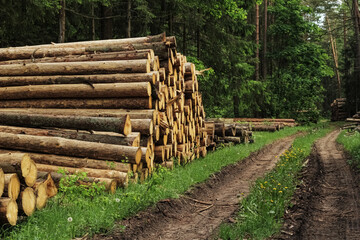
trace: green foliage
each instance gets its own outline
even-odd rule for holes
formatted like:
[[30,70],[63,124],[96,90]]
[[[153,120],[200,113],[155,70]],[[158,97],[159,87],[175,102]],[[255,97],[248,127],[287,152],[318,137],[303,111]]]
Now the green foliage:
[[286,151],[281,155],[275,169],[262,178],[257,179],[252,187],[248,196],[241,201],[240,208],[236,223],[232,225],[222,225],[220,229],[220,239],[241,239],[245,238],[256,239],[265,239],[270,237],[274,234],[278,232],[282,225],[284,211],[290,204],[291,199],[298,183],[298,175],[302,168],[304,160],[308,157],[311,151],[312,145],[316,139],[322,137],[332,129],[326,124],[311,125],[308,129],[308,135],[296,138],[291,149]]
[[360,168],[360,133],[356,131],[354,132],[350,132],[342,131],[338,137],[337,141],[343,145],[345,149],[349,152],[352,158],[349,161],[350,164],[356,166],[359,170]]

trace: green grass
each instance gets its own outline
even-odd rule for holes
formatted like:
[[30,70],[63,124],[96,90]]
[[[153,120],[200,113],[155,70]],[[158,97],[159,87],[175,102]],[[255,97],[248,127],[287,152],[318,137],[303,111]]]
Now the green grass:
[[291,149],[279,157],[279,161],[275,169],[262,178],[257,179],[252,188],[249,195],[241,201],[240,207],[236,224],[223,224],[220,228],[219,235],[221,239],[241,239],[245,238],[252,239],[264,239],[269,237],[278,232],[282,225],[282,219],[285,209],[290,206],[290,201],[295,191],[298,182],[297,177],[303,166],[303,162],[309,155],[315,140],[326,135],[332,129],[326,125],[322,125],[324,126],[312,128],[307,135],[296,138]]
[[114,222],[123,218],[131,216],[163,199],[172,198],[177,198],[195,184],[206,180],[214,173],[220,171],[222,167],[236,162],[247,157],[250,153],[258,150],[267,144],[273,141],[293,134],[297,132],[306,130],[309,127],[299,127],[295,128],[287,128],[279,132],[273,133],[255,133],[255,143],[248,145],[239,145],[232,147],[227,147],[210,154],[187,165],[178,167],[171,171],[160,169],[147,181],[143,184],[137,184],[131,185],[126,189],[119,189],[114,195],[104,194],[91,198],[80,195],[78,196],[63,194],[58,194],[55,198],[51,199],[45,209],[38,211],[14,227],[9,228],[3,231],[0,237],[7,239],[49,239],[53,240],[58,239],[68,239],[101,232],[106,232],[115,227]]
[[349,162],[350,164],[356,166],[359,170],[360,168],[360,133],[356,132],[350,133],[346,131],[342,131],[339,136],[338,135],[337,141],[344,146],[344,147],[350,154],[352,158]]

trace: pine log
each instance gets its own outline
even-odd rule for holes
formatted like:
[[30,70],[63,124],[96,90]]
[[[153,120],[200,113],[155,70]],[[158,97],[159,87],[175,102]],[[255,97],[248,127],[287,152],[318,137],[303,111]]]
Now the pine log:
[[48,198],[54,197],[58,192],[57,186],[56,186],[51,174],[49,173],[42,172],[38,172],[38,174],[37,178],[36,183],[44,183],[46,186],[46,191]]
[[5,175],[2,169],[0,167],[0,197],[3,195],[5,186]]
[[21,203],[20,208],[27,216],[31,216],[34,212],[36,208],[36,196],[34,191],[31,187],[27,187],[21,192],[20,197],[20,201]]
[[0,106],[3,108],[83,108],[98,109],[100,105],[103,109],[114,109],[118,108],[129,109],[152,109],[152,97],[146,98],[124,98],[94,99],[49,99],[23,100],[8,100],[0,101]]
[[25,64],[34,63],[69,62],[74,62],[93,61],[97,61],[120,60],[127,60],[146,59],[150,60],[154,53],[152,49],[147,49],[145,50],[126,51],[122,52],[100,53],[94,53],[79,55],[71,55],[56,57],[50,57],[27,59],[23,59],[4,61],[0,61],[0,65],[13,64]]
[[96,159],[100,159],[118,161],[122,162],[123,161],[134,163],[139,163],[141,159],[141,152],[140,148],[136,147],[125,146],[108,144],[88,142],[60,138],[56,137],[38,136],[23,135],[19,134],[0,133],[0,147],[7,149],[23,150],[27,151],[47,153],[67,156],[82,157]]
[[15,226],[17,221],[18,215],[18,206],[15,200],[14,200],[10,198],[0,198],[0,222],[4,223],[8,223],[13,226]]
[[91,75],[62,75],[40,76],[6,76],[0,77],[0,87],[18,86],[35,85],[65,84],[85,84],[110,83],[120,83],[143,82],[149,82],[153,84],[157,81],[159,81],[159,72],[150,72],[148,73],[137,73],[113,74]]
[[236,129],[234,124],[226,124],[224,125],[225,127],[225,136],[235,136],[236,134]]
[[158,116],[158,112],[153,109],[145,110],[117,109],[56,109],[28,108],[0,108],[0,112],[13,112],[20,113],[37,114],[60,115],[78,116],[99,117],[123,117],[129,115],[131,120],[134,119],[152,119],[154,123],[157,121]]
[[140,132],[133,132],[126,136],[121,134],[104,132],[94,132],[91,134],[87,132],[83,131],[70,130],[66,129],[56,130],[45,129],[29,128],[22,127],[4,126],[0,125],[0,132],[10,133],[15,134],[22,134],[40,136],[50,136],[59,137],[84,141],[104,143],[111,144],[131,146],[136,147],[140,147]]
[[215,123],[215,135],[222,137],[225,137],[225,127],[224,123]]
[[38,170],[44,172],[57,172],[60,170],[58,169],[63,169],[67,172],[71,174],[74,174],[82,172],[86,172],[88,177],[103,178],[112,178],[117,180],[119,185],[123,187],[127,185],[128,183],[128,173],[121,172],[113,170],[103,170],[88,168],[79,168],[65,167],[50,165],[41,164],[37,164]]
[[273,132],[277,131],[277,130],[276,126],[266,125],[254,125],[256,126],[252,126],[252,130],[255,131],[262,131]]
[[28,76],[47,75],[63,74],[67,75],[78,74],[84,74],[121,73],[150,73],[150,60],[140,60],[130,60],[108,61],[84,62],[76,62],[54,63],[32,63],[24,65],[22,64],[0,65],[0,76],[20,76],[24,75]]
[[[115,179],[107,178],[100,178],[88,177],[88,176],[80,182],[78,182],[79,184],[90,183],[98,183],[104,185],[106,190],[110,192],[110,193],[114,193],[116,192],[117,182]],[[66,176],[60,173],[54,172],[49,172],[51,173],[45,172],[40,172],[38,173],[39,177],[46,178],[50,175],[52,180],[57,184],[59,184],[60,180],[65,177],[73,177],[73,175],[66,175]],[[50,198],[51,194],[50,196],[48,191],[48,195]]]
[[152,119],[131,119],[131,122],[132,130],[136,132],[140,132],[142,136],[144,135],[148,135],[148,136],[153,134],[154,128],[153,122]]
[[144,97],[149,97],[151,94],[151,84],[148,82],[136,82],[134,83],[117,83],[95,84],[91,85],[83,84],[62,84],[48,85],[22,86],[6,87],[0,88],[0,99],[3,100],[26,99],[30,99],[73,98],[109,98]]
[[131,123],[130,118],[127,114],[123,117],[112,118],[100,117],[72,116],[62,115],[31,114],[17,113],[13,112],[0,112],[0,124],[11,125],[15,126],[38,127],[53,127],[73,129],[86,130],[93,130],[104,131],[117,132],[122,134],[127,135],[131,133]]
[[4,196],[7,197],[8,197],[16,201],[19,195],[20,191],[20,181],[16,173],[8,173],[10,174],[5,174]]
[[223,138],[225,141],[226,142],[231,142],[236,144],[240,144],[241,142],[241,138],[239,137],[229,136],[227,136]]

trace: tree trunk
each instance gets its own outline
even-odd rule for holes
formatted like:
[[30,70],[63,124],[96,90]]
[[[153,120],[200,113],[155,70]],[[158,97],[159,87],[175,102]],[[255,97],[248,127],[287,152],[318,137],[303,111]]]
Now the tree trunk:
[[355,29],[356,47],[356,55],[354,67],[354,72],[356,85],[355,98],[355,108],[356,112],[359,111],[359,104],[358,87],[360,83],[360,28],[360,16],[359,12],[358,1],[357,0],[353,0],[353,5],[354,25]]
[[[107,117],[120,118],[129,115],[131,120],[136,119],[152,119],[153,123],[157,121],[157,117],[158,113],[155,109],[145,110],[141,110],[109,109],[52,109],[30,108],[0,108],[0,113],[12,112],[26,114],[24,113],[31,114],[35,114],[58,115],[78,116],[99,117]],[[133,128],[131,130],[135,132]],[[123,143],[119,145],[124,145]]]
[[67,75],[78,74],[91,74],[114,73],[150,73],[150,60],[130,60],[108,61],[82,62],[73,62],[51,63],[33,63],[25,65],[20,64],[4,65],[0,65],[0,76],[19,76],[28,75],[32,76],[43,75],[48,75],[63,74]]
[[152,109],[152,97],[146,98],[122,98],[94,99],[45,99],[23,100],[10,100],[0,101],[0,106],[3,108],[73,108],[96,109],[100,106],[104,109],[120,109],[118,108],[127,109]]
[[133,73],[117,74],[95,75],[64,75],[42,76],[16,76],[0,77],[0,87],[18,86],[35,85],[63,84],[87,84],[89,85],[99,83],[119,83],[142,82],[149,82],[154,84],[159,78],[159,72],[151,72],[149,73]]
[[0,124],[17,126],[34,127],[50,127],[70,129],[87,130],[104,131],[115,132],[127,135],[131,133],[131,124],[130,117],[127,115],[121,118],[94,117],[76,116],[57,115],[35,114],[26,114],[10,112],[7,113],[3,112],[0,115]]
[[23,150],[28,151],[54,154],[59,155],[99,159],[111,161],[138,163],[141,161],[141,148],[136,147],[125,146],[81,141],[75,140],[65,139],[57,137],[35,136],[18,134],[0,133],[0,147],[7,149]]
[[337,80],[338,90],[338,98],[341,98],[341,92],[342,94],[341,87],[341,82],[339,70],[338,61],[336,46],[335,44],[336,40],[333,39],[331,26],[328,17],[326,17],[326,19],[328,26],[329,35],[331,46],[332,51],[332,55],[334,63]]
[[256,37],[256,52],[255,59],[256,57],[255,70],[255,80],[258,81],[259,79],[259,32],[260,34],[259,27],[259,6],[260,5],[256,4],[256,9],[255,7],[256,13],[256,24],[255,22],[256,28],[256,33],[255,31]]
[[103,178],[112,178],[117,180],[119,185],[123,187],[127,185],[128,181],[128,173],[121,172],[113,170],[103,170],[87,168],[81,168],[65,167],[50,165],[41,164],[37,164],[39,171],[48,172],[58,172],[59,169],[63,169],[69,173],[74,174],[82,172],[86,172],[88,177]]
[[132,11],[131,6],[131,0],[127,0],[127,32],[126,37],[129,38],[131,37],[131,9]]
[[66,6],[66,2],[65,0],[61,0],[60,2],[61,8],[59,14],[59,43],[63,43],[65,42],[66,22],[66,9],[65,11]]
[[268,1],[266,0],[264,0],[264,30],[263,35],[264,33],[263,40],[263,50],[262,67],[262,76],[263,80],[266,80],[267,72],[267,36],[268,20],[267,22],[268,14]]
[[13,226],[15,226],[17,221],[18,215],[18,207],[17,202],[10,198],[0,198],[0,222],[4,223],[8,223]]
[[118,52],[98,53],[93,53],[78,55],[69,55],[57,57],[47,57],[32,59],[26,59],[12,60],[4,61],[0,62],[0,65],[17,64],[21,64],[23,65],[33,63],[41,63],[64,62],[72,62],[95,61],[104,61],[125,60],[129,60],[146,59],[150,60],[154,53],[151,49],[147,50],[138,50]]
[[96,32],[95,19],[94,4],[95,3],[91,3],[91,11],[92,17],[91,26],[91,30],[92,40],[95,40],[96,38]]
[[113,38],[113,23],[112,12],[112,8],[110,5],[109,7],[105,6],[101,6],[102,16],[103,17],[101,21],[102,39],[109,39]]

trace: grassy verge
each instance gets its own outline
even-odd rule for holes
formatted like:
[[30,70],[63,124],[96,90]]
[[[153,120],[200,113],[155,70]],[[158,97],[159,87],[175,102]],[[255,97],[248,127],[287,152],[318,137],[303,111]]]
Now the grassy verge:
[[293,134],[299,131],[305,131],[308,127],[299,127],[295,128],[287,128],[279,132],[273,133],[255,133],[255,143],[248,145],[240,145],[229,148],[224,148],[213,153],[208,154],[206,158],[199,159],[185,166],[176,168],[172,171],[161,169],[154,173],[152,178],[147,181],[143,184],[130,185],[127,189],[119,189],[114,195],[104,194],[94,196],[90,198],[81,194],[79,195],[60,193],[55,198],[50,201],[45,209],[39,211],[16,226],[3,231],[0,237],[7,239],[69,239],[95,233],[108,231],[112,229],[115,221],[131,216],[163,199],[170,198],[177,198],[194,184],[205,181],[214,173],[220,171],[222,167],[236,162],[247,157],[250,153],[258,150],[267,144],[273,141]]
[[298,182],[297,178],[299,173],[303,166],[304,161],[310,154],[314,141],[319,138],[326,135],[331,129],[328,125],[320,127],[316,127],[310,130],[307,135],[296,138],[291,149],[278,157],[280,158],[276,168],[264,177],[257,180],[252,187],[249,195],[242,200],[236,224],[225,224],[220,227],[220,239],[241,239],[245,238],[252,239],[264,239],[269,237],[278,232],[282,225],[282,217],[286,208],[290,205],[290,201],[296,188]]
[[359,132],[349,133],[345,131],[342,131],[339,136],[338,135],[337,141],[344,146],[345,149],[349,152],[352,157],[352,158],[349,163],[352,165],[356,166],[359,170],[360,168],[360,134]]

